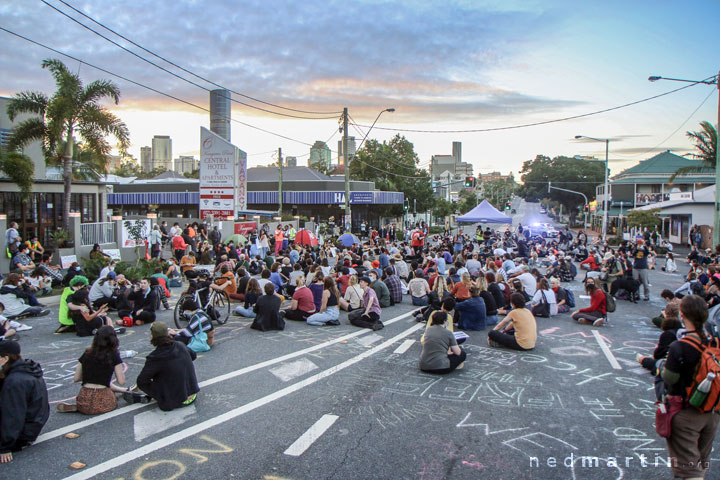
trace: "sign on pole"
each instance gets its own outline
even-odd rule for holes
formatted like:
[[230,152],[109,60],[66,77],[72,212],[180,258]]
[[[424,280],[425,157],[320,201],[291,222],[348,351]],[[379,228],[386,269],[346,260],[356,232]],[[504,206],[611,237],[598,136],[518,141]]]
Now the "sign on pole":
[[234,217],[237,210],[246,210],[247,184],[247,157],[245,153],[224,139],[205,128],[201,126],[200,182],[199,186],[200,200],[199,210],[201,219],[205,219],[212,215],[216,218]]

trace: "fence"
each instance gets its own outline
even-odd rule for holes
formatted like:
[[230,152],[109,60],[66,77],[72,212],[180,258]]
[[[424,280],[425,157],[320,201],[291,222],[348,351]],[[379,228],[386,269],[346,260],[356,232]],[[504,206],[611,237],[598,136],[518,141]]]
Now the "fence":
[[116,240],[115,234],[116,222],[103,222],[99,223],[81,223],[81,246],[91,246],[95,244],[105,244],[114,243]]

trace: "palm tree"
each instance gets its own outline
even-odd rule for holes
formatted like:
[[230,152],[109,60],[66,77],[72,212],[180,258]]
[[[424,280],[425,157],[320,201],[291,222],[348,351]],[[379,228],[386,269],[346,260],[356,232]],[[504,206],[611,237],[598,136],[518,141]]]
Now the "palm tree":
[[33,141],[40,140],[43,144],[43,149],[47,162],[60,155],[62,159],[64,190],[63,215],[63,229],[69,231],[69,219],[73,170],[74,135],[78,133],[86,148],[102,158],[112,150],[105,137],[112,134],[118,141],[118,148],[124,153],[129,145],[129,132],[127,126],[117,117],[99,105],[99,101],[108,97],[118,104],[120,93],[119,88],[112,82],[105,80],[98,80],[84,86],[78,75],[70,72],[62,62],[56,59],[47,59],[42,62],[42,67],[48,69],[55,79],[57,90],[51,98],[40,92],[19,92],[8,104],[7,113],[11,120],[21,113],[28,113],[40,116],[22,121],[14,128],[9,140],[9,149],[13,151],[23,147]]
[[690,131],[686,132],[686,136],[695,142],[695,146],[699,153],[695,156],[702,161],[702,165],[682,167],[677,170],[669,180],[670,184],[674,181],[676,177],[691,173],[706,172],[709,170],[715,170],[716,164],[717,140],[717,132],[712,123],[705,121],[700,122],[701,131]]

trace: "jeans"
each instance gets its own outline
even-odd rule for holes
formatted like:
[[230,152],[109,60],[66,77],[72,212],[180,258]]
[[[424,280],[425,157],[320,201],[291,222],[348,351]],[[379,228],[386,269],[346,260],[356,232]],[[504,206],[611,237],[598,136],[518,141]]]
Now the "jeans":
[[644,298],[647,299],[649,298],[649,288],[648,273],[648,269],[641,269],[633,268],[632,273],[633,279],[638,280],[642,284],[643,288]]
[[237,306],[235,310],[235,313],[244,317],[249,318],[255,318],[256,316],[255,312],[253,311],[253,307],[251,306],[247,309],[241,306]]
[[497,324],[498,320],[498,316],[497,314],[495,315],[490,315],[486,316],[485,324],[488,325],[493,325]]
[[421,297],[418,297],[412,296],[412,304],[415,306],[427,306],[428,304],[428,297],[429,296],[425,295]]
[[168,288],[173,287],[182,287],[182,281],[179,279],[169,279],[168,283],[167,281],[167,286]]
[[446,374],[451,372],[455,370],[460,364],[464,362],[467,356],[466,352],[461,348],[461,352],[460,355],[453,354],[449,354],[448,358],[450,361],[450,367],[445,369],[427,370],[422,371],[429,373],[442,374]]
[[330,307],[326,307],[325,312],[312,314],[306,320],[308,325],[318,326],[322,326],[324,323],[329,321],[338,320],[339,316],[339,310],[337,306]]

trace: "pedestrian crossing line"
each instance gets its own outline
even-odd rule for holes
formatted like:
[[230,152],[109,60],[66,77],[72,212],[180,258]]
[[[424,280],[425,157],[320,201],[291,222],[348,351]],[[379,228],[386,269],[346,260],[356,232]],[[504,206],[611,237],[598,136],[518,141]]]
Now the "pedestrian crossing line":
[[[200,388],[202,388],[218,383],[273,365],[319,350],[323,349],[333,344],[337,343],[366,334],[373,333],[373,331],[368,329],[361,329],[355,332],[294,352],[214,377],[199,383]],[[138,404],[128,405],[110,412],[63,427],[43,434],[38,437],[34,443],[36,445],[45,441],[60,437],[66,434],[119,416],[149,406],[148,404]],[[412,312],[408,312],[384,322],[385,326],[395,323],[411,316]]]
[[209,429],[220,425],[271,403],[339,372],[387,348],[396,342],[423,328],[424,324],[416,324],[382,343],[347,360],[303,380],[222,414],[130,451],[70,476],[64,478],[67,480],[86,480],[128,463],[156,451],[196,435]]
[[403,342],[393,353],[398,354],[402,354],[406,352],[415,342],[416,341],[412,339],[408,339]]
[[602,338],[602,337],[597,330],[591,330],[594,336],[601,349],[613,368],[617,370],[622,370],[622,366],[619,363],[616,358],[610,350],[606,343]]
[[335,415],[328,414],[324,415],[295,441],[284,453],[285,455],[294,456],[300,456],[326,431],[332,426],[339,417]]

